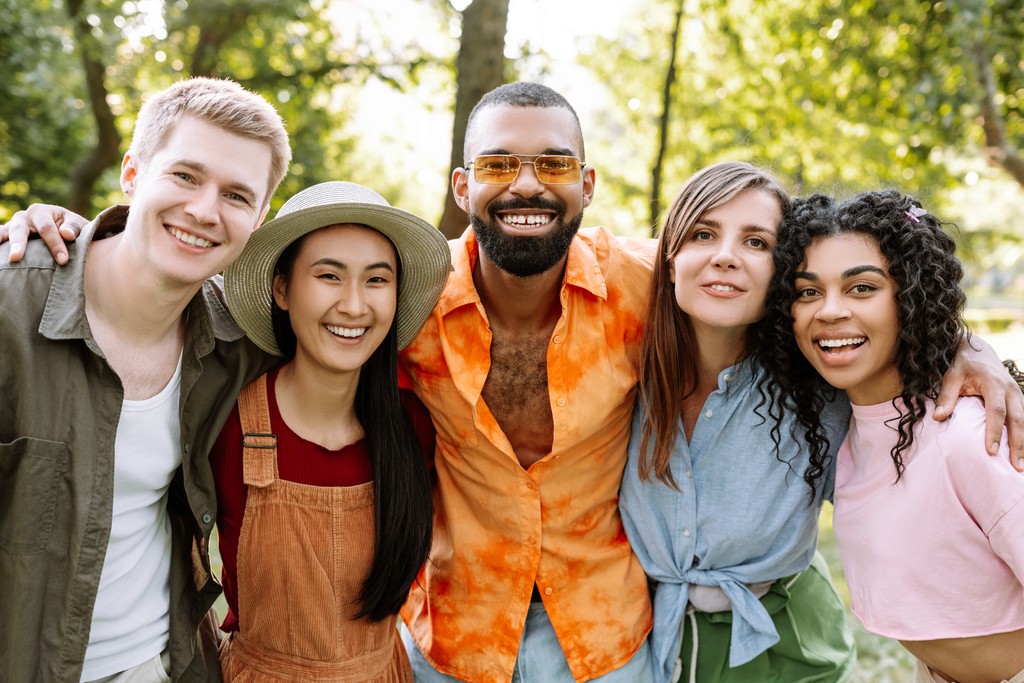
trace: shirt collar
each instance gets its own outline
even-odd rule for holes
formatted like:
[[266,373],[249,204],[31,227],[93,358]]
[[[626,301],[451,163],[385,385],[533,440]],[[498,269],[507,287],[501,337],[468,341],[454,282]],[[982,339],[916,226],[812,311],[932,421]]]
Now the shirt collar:
[[218,275],[207,280],[200,291],[192,299],[186,309],[186,332],[193,338],[197,354],[201,357],[206,355],[212,351],[216,340],[232,342],[240,340],[245,336],[243,331],[234,320],[229,311],[223,298],[224,290],[222,276]]
[[[75,242],[68,245],[69,257],[68,265],[56,267],[39,330],[44,337],[55,340],[92,339],[85,311],[85,262],[92,242],[119,233],[124,229],[129,209],[127,205],[117,205],[102,212],[82,230]],[[186,307],[186,332],[193,340],[197,354],[202,357],[212,350],[216,339],[235,341],[243,337],[244,333],[230,315],[223,300],[219,276],[207,281]]]
[[39,330],[43,336],[54,340],[91,338],[85,310],[85,264],[89,249],[95,239],[101,239],[123,231],[129,208],[124,205],[117,205],[102,212],[84,228],[74,242],[68,245],[68,263],[64,266],[56,266]]
[[[451,243],[453,272],[449,279],[448,284],[438,303],[441,314],[445,315],[456,308],[473,303],[481,303],[473,279],[473,272],[478,259],[479,247],[473,229],[469,226],[461,237]],[[577,235],[570,244],[567,261],[564,285],[580,288],[601,299],[606,299],[608,294],[607,285],[596,254],[592,248],[581,236]]]

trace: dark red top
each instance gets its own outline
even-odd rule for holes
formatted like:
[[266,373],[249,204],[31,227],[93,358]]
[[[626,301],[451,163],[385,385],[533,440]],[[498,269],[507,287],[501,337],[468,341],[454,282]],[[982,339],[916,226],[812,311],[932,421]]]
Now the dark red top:
[[[282,420],[277,403],[275,387],[279,368],[275,368],[267,374],[268,403],[272,430],[277,435],[278,451],[278,472],[281,479],[302,484],[324,486],[353,486],[372,481],[372,469],[369,454],[364,439],[337,450],[330,450],[296,435]],[[237,403],[211,451],[211,465],[217,489],[218,511],[217,524],[221,557],[223,563],[222,580],[228,611],[221,628],[229,632],[238,630],[236,573],[238,543],[247,497],[247,488],[243,483],[242,448],[242,433]],[[429,468],[432,463],[435,433],[428,412],[411,391],[401,390],[401,398],[424,452]]]

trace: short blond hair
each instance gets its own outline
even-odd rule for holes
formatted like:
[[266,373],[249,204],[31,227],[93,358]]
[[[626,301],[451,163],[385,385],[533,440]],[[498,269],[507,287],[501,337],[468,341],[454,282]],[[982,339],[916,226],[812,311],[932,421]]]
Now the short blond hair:
[[291,159],[291,150],[284,122],[273,106],[262,96],[246,89],[232,80],[197,77],[180,81],[149,98],[141,108],[134,128],[129,154],[140,163],[146,164],[165,141],[171,130],[184,116],[191,116],[233,133],[265,144],[271,150],[271,164],[266,202],[269,202],[285,174]]

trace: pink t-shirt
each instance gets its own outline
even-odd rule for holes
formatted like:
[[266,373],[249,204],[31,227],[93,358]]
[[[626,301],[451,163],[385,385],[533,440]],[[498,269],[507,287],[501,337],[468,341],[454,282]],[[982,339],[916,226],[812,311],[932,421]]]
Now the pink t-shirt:
[[951,419],[939,424],[932,419],[933,403],[928,401],[926,417],[917,424],[913,446],[902,454],[905,470],[899,482],[889,453],[897,438],[897,410],[889,403],[853,407],[850,430],[838,454],[835,494],[834,528],[851,594],[852,609],[868,630],[905,641],[986,635],[1024,628],[1024,478],[1010,466],[1005,432],[998,456],[988,456],[984,447],[985,410],[977,398],[961,398]]

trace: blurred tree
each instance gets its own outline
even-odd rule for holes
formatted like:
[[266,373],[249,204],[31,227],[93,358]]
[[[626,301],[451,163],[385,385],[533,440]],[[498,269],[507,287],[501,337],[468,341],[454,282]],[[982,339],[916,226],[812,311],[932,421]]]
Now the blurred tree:
[[[273,101],[287,123],[293,148],[293,165],[277,197],[287,196],[312,183],[352,175],[354,141],[343,125],[354,108],[352,94],[373,77],[400,89],[414,86],[423,67],[448,63],[419,45],[390,42],[387,30],[376,30],[370,9],[359,15],[344,41],[332,19],[331,3],[296,0],[184,0],[166,4],[157,14],[141,3],[115,0],[64,0],[64,5],[43,0],[0,0],[6,20],[0,28],[0,65],[15,76],[0,82],[0,221],[32,201],[60,202],[84,214],[119,200],[116,167],[143,96],[191,74],[230,77]],[[362,31],[374,32],[377,48],[371,51]]]
[[[817,188],[827,191],[893,185],[927,196],[944,192],[961,181],[947,165],[949,155],[983,155],[1017,178],[1024,133],[1024,5],[1020,0],[894,0],[882,4],[868,0],[780,0],[771,4],[746,0],[688,0],[678,57],[681,67],[671,107],[664,185],[668,194],[699,167],[726,158],[744,159],[772,168],[798,193]],[[599,41],[591,54],[583,56],[611,91],[616,105],[629,104],[603,114],[624,141],[610,150],[613,157],[603,181],[636,216],[645,214],[639,203],[651,188],[643,187],[643,159],[657,159],[658,122],[664,111],[656,99],[673,60],[663,41],[678,0],[654,0],[644,4],[613,40]]]
[[673,96],[673,89],[676,79],[676,61],[681,27],[685,4],[684,0],[676,0],[675,18],[669,40],[670,51],[662,92],[661,113],[658,124],[658,142],[656,154],[652,169],[650,225],[650,236],[656,236],[661,209],[661,188],[663,172],[664,158],[669,142],[669,129],[670,113]]
[[[1006,119],[1000,106],[1000,101],[1006,101],[996,82],[993,65],[994,60],[988,47],[983,41],[979,40],[972,45],[970,50],[976,66],[979,79],[980,118],[985,142],[985,152],[990,160],[1001,167],[1020,185],[1024,188],[1024,159],[1018,146],[1009,136]],[[1014,132],[1019,133],[1020,110],[1010,114],[1019,120],[1013,122]],[[998,62],[1006,63],[1001,54]],[[1018,61],[1018,70],[1024,68]],[[1019,101],[1021,97],[1013,97]],[[1021,93],[1024,98],[1023,87]]]
[[1024,4],[1019,0],[900,0],[884,3],[826,0],[801,8],[808,18],[784,38],[784,43],[813,46],[819,50],[818,59],[829,65],[829,81],[836,93],[831,99],[814,98],[814,109],[831,108],[834,114],[844,110],[847,120],[866,123],[875,134],[886,134],[890,144],[890,160],[902,167],[901,180],[911,180],[914,170],[943,165],[943,152],[948,148],[985,155],[1024,186],[1024,163],[1019,156],[1024,139]]
[[[505,62],[504,51],[509,5],[509,0],[473,0],[462,12],[461,39],[456,64],[456,94],[454,112],[454,126],[448,179],[453,171],[464,164],[463,153],[467,119],[476,102],[486,93],[505,82]],[[438,227],[449,239],[458,237],[467,226],[466,213],[456,204],[449,181],[447,185],[444,210]]]
[[[69,201],[70,168],[94,152],[96,123],[90,112],[95,110],[83,74],[83,60],[76,51],[72,15],[78,12],[71,7],[55,9],[49,1],[0,0],[0,65],[0,168],[0,220],[31,201],[50,200]],[[86,33],[91,44],[84,61],[102,62],[109,49],[104,36],[89,22],[97,19],[84,15],[85,23],[76,29]],[[105,142],[108,146],[113,136],[105,125]],[[106,107],[106,99],[100,99],[98,109]],[[95,160],[102,162],[102,154],[96,153]]]
[[79,50],[90,107],[97,131],[95,145],[75,166],[71,173],[68,206],[71,210],[81,214],[89,213],[91,193],[101,173],[120,159],[119,149],[121,138],[116,126],[115,117],[108,100],[108,92],[104,76],[107,50],[99,36],[93,33],[92,26],[95,15],[86,15],[82,0],[67,0],[66,9]]

